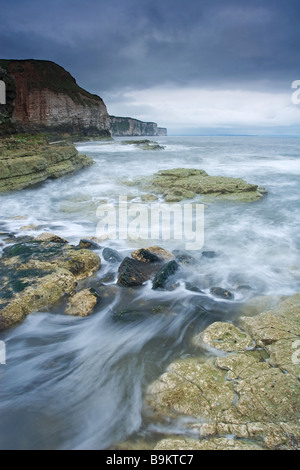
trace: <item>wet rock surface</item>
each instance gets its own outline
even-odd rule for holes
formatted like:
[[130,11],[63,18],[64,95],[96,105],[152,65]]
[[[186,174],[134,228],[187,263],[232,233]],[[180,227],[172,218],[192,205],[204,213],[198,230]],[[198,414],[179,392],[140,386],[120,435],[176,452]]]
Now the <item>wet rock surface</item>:
[[165,288],[167,284],[170,279],[180,268],[178,263],[174,260],[172,260],[162,267],[156,275],[153,281],[153,289],[164,288]]
[[[245,317],[241,319],[239,329],[230,324],[216,322],[192,340],[200,347],[206,344],[218,349],[222,353],[208,359],[205,355],[176,360],[170,365],[165,373],[149,386],[146,396],[146,404],[159,419],[168,420],[181,416],[191,419],[191,424],[187,424],[187,428],[198,433],[198,439],[189,440],[170,437],[159,442],[155,449],[171,449],[178,448],[203,449],[207,448],[222,449],[237,449],[243,439],[243,445],[265,449],[287,449],[292,450],[300,448],[300,385],[299,381],[300,371],[299,362],[295,361],[294,351],[292,346],[300,337],[300,293],[278,304],[276,309],[261,314],[255,317]],[[224,438],[229,434],[233,436],[230,440]]]
[[162,170],[158,172],[151,177],[145,177],[130,183],[130,185],[135,184],[144,190],[150,191],[153,193],[163,195],[165,201],[171,203],[179,202],[185,199],[192,199],[197,195],[205,196],[205,201],[212,202],[216,200],[238,202],[252,202],[257,201],[263,197],[266,193],[265,189],[255,184],[250,184],[239,178],[235,178],[220,176],[209,176],[204,170],[196,169],[177,168],[169,170]]
[[101,265],[100,257],[95,253],[89,250],[76,248],[70,245],[66,241],[53,234],[47,233],[34,239],[29,237],[24,240],[4,248],[2,257],[0,261],[0,280],[2,287],[0,294],[0,329],[6,329],[21,321],[30,313],[53,306],[63,299],[67,295],[72,294],[80,280],[86,279],[98,271]]
[[68,302],[65,312],[68,315],[83,317],[89,316],[94,310],[94,309],[99,302],[100,298],[96,291],[92,289],[85,289],[78,292],[71,297]]
[[50,145],[46,137],[41,135],[16,136],[7,137],[2,139],[0,145],[0,193],[15,190],[20,190],[43,182],[48,179],[61,177],[93,164],[92,158],[84,155],[80,155],[74,146],[63,142],[56,144]]

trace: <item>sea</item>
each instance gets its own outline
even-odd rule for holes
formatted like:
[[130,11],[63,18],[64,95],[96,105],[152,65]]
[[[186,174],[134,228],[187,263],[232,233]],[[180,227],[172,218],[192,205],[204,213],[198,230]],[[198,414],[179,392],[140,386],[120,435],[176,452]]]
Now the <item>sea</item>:
[[[100,246],[95,249],[102,259],[102,267],[92,280],[102,288],[103,297],[92,316],[82,318],[65,316],[60,306],[54,311],[45,310],[29,315],[21,325],[0,334],[0,339],[6,345],[6,365],[0,365],[0,449],[110,449],[153,448],[156,442],[167,435],[187,436],[191,433],[184,418],[161,423],[148,408],[145,399],[147,387],[163,373],[173,360],[197,354],[190,342],[193,336],[215,321],[237,322],[245,304],[260,296],[289,296],[300,291],[300,229],[300,139],[296,137],[228,136],[195,137],[153,137],[165,149],[150,151],[133,144],[124,145],[120,137],[111,142],[99,141],[75,143],[79,152],[92,156],[96,164],[74,174],[21,191],[0,195],[0,221],[1,231],[34,236],[46,231],[54,233],[77,245],[81,239],[94,237]],[[204,169],[209,175],[235,177],[265,188],[267,192],[261,200],[250,203],[208,200],[197,198],[176,203],[180,205],[192,204],[201,206],[202,234],[198,244],[187,250],[186,239],[164,234],[159,239],[151,240],[151,230],[139,237],[137,223],[134,235],[120,236],[108,222],[106,234],[99,234],[99,220],[127,201],[128,210],[150,210],[164,203],[162,198],[147,200],[141,198],[147,193],[139,183],[143,176],[150,176],[159,171],[175,168]],[[129,256],[133,250],[158,245],[167,250],[180,250],[194,259],[196,263],[187,263],[180,271],[172,288],[165,290],[153,290],[150,281],[137,288],[123,288],[116,285],[118,267],[103,259],[102,252],[105,247],[117,250],[122,257]],[[211,294],[211,287],[220,287],[231,292],[234,298],[227,300],[216,298]]]

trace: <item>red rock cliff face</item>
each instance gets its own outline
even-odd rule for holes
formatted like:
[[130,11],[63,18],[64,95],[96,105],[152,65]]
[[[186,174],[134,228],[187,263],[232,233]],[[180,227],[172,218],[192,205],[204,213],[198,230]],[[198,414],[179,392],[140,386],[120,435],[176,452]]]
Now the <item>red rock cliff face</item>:
[[13,61],[0,60],[0,65],[15,79],[16,94],[12,118],[19,131],[32,132],[38,132],[42,131],[68,133],[73,135],[96,136],[109,135],[110,119],[105,104],[101,98],[87,92],[78,86],[74,78],[64,69],[53,62],[32,60],[24,61],[11,60]]

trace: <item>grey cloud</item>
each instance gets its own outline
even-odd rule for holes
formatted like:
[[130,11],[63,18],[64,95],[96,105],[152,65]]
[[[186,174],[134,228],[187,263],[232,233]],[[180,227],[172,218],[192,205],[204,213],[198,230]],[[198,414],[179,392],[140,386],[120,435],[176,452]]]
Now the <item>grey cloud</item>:
[[274,0],[270,1],[262,0],[243,1],[239,0],[109,0],[55,0],[46,3],[33,0],[3,0],[0,39],[2,49],[1,56],[8,58],[43,58],[53,60],[69,70],[83,87],[100,94],[110,93],[122,89],[137,89],[170,83],[180,86],[220,86],[231,87],[263,83],[276,89],[283,89],[293,80],[298,78],[299,60],[297,48],[300,37],[299,21],[300,17],[300,5],[298,0]]

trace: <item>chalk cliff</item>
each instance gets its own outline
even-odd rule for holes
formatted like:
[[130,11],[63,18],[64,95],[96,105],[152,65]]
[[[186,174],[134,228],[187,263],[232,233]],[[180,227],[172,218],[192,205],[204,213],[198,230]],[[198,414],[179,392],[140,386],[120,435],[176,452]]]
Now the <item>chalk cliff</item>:
[[112,135],[117,137],[120,136],[163,136],[167,135],[167,129],[163,128],[159,128],[156,123],[152,122],[145,122],[135,119],[128,117],[122,117],[110,116],[110,131]]
[[17,132],[46,132],[62,134],[69,134],[73,136],[91,136],[98,137],[109,136],[110,119],[105,104],[101,98],[86,91],[78,86],[75,79],[64,69],[51,61],[31,60],[0,60],[0,78],[7,84],[7,106],[0,105],[0,125],[3,134],[5,128],[9,130],[13,126]]

